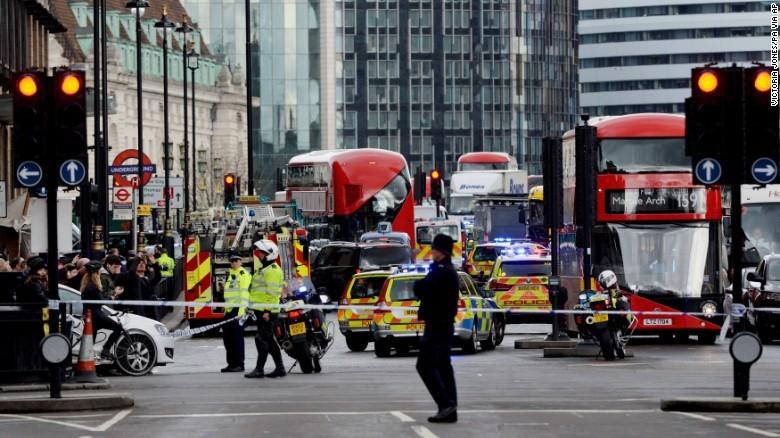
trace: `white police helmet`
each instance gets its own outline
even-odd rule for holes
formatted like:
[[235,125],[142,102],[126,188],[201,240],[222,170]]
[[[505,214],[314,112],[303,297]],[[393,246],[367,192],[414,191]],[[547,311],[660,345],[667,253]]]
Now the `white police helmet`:
[[618,282],[616,274],[611,270],[605,270],[600,273],[598,280],[599,283],[604,290],[612,288],[616,286]]
[[266,239],[255,241],[253,245],[255,249],[266,253],[267,255],[266,259],[270,261],[276,260],[278,258],[279,254],[278,246],[273,242]]

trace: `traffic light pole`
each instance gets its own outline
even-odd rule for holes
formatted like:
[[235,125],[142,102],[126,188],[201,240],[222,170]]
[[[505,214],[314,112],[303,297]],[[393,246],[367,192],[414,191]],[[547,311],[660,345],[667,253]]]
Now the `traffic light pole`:
[[[95,240],[102,241],[102,249],[105,250],[109,242],[108,192],[108,169],[109,145],[105,135],[109,130],[108,127],[108,98],[107,57],[106,14],[107,7],[106,0],[99,0],[101,11],[101,27],[100,32],[102,73],[101,78],[102,85],[101,90],[102,120],[103,127],[99,153],[95,155],[100,157],[100,161],[96,160],[99,164],[98,171],[95,176],[98,187],[98,218],[97,225],[101,226],[101,229],[96,229]],[[103,234],[98,236],[99,231]]]
[[[143,162],[143,123],[142,80],[143,71],[142,62],[142,49],[141,38],[142,34],[140,8],[135,8],[136,16],[136,84],[137,113],[138,158],[138,188],[138,205],[144,204],[143,187],[143,179],[144,175]],[[145,246],[143,217],[138,215],[138,230],[136,246],[138,253],[142,252]]]
[[197,178],[196,165],[197,161],[196,150],[196,116],[195,81],[195,69],[191,69],[191,83],[192,105],[192,179],[192,183],[193,199],[192,210],[197,212]]

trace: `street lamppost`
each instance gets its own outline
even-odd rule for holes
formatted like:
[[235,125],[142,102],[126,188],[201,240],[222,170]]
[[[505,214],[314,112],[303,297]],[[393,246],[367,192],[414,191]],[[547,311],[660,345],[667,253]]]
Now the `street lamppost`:
[[192,177],[193,199],[193,211],[197,211],[197,176],[196,165],[197,161],[196,150],[196,109],[195,86],[195,72],[199,67],[199,54],[195,51],[194,44],[187,56],[188,67],[191,71],[191,83],[192,105]]
[[190,206],[189,199],[189,189],[190,185],[189,170],[188,119],[188,95],[187,85],[188,47],[187,34],[194,30],[186,21],[186,14],[183,18],[181,26],[176,29],[176,32],[182,34],[182,64],[183,86],[183,103],[184,125],[184,198],[185,206],[184,204],[185,215],[184,228],[188,228]]
[[163,31],[163,111],[164,133],[164,197],[165,203],[164,242],[169,254],[173,254],[172,235],[172,225],[170,211],[170,153],[169,130],[168,107],[168,66],[167,49],[168,41],[167,37],[168,29],[175,28],[176,24],[169,20],[167,13],[167,6],[163,6],[162,16],[159,21],[154,24],[154,27]]
[[[141,18],[149,4],[148,0],[132,0],[126,3],[126,5],[136,17],[136,71],[137,101],[138,157],[137,155],[138,163],[138,205],[143,204],[143,186],[142,182],[143,178],[143,127],[142,94],[142,76],[143,72],[142,63],[142,52],[141,37],[142,33],[141,22]],[[138,216],[138,226],[137,249],[139,253],[144,249],[143,217]]]

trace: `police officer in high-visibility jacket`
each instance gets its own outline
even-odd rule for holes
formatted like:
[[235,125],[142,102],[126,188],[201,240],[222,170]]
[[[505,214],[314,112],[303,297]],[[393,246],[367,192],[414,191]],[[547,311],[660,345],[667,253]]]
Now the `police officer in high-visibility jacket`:
[[[224,287],[224,293],[225,311],[224,320],[229,320],[237,316],[243,317],[246,313],[249,297],[249,288],[252,278],[248,271],[241,266],[241,258],[237,253],[229,256],[230,266]],[[243,327],[237,319],[222,325],[223,339],[226,352],[227,366],[220,371],[224,372],[244,372],[244,350]]]
[[162,246],[158,247],[158,253],[159,253],[156,257],[161,269],[161,276],[163,279],[172,277],[174,276],[175,266],[176,264],[174,259],[169,256],[166,248]]
[[[286,376],[280,348],[274,336],[273,329],[284,287],[284,277],[281,267],[275,262],[279,256],[279,249],[273,241],[263,239],[254,243],[254,253],[261,263],[261,267],[253,275],[250,288],[250,303],[257,319],[258,328],[255,340],[258,355],[256,367],[252,372],[245,374],[246,378],[281,377]],[[269,352],[274,362],[275,369],[266,376],[263,371]],[[267,307],[263,305],[272,305]]]

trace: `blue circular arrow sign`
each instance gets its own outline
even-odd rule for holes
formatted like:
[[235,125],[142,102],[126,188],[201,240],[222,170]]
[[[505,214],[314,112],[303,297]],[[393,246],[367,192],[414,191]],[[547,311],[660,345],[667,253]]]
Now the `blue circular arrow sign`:
[[751,173],[754,180],[760,184],[768,184],[775,180],[778,172],[778,167],[775,161],[767,157],[763,157],[756,160],[751,167]]
[[74,159],[69,159],[62,163],[59,169],[59,174],[60,178],[66,185],[75,186],[81,183],[86,178],[86,169],[83,163]]
[[710,158],[704,158],[697,163],[695,167],[695,173],[698,180],[705,184],[712,184],[716,182],[721,178],[722,172],[721,164],[717,160]]
[[24,161],[17,166],[17,171],[16,173],[18,182],[25,187],[35,187],[42,181],[43,173],[41,166],[37,163],[33,161]]

